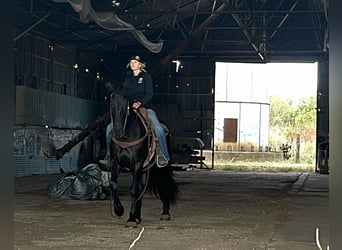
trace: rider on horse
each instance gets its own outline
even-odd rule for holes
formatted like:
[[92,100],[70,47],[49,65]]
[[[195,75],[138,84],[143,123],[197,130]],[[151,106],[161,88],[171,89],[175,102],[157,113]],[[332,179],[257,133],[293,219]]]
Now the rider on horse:
[[[167,147],[165,131],[161,125],[154,110],[152,108],[153,87],[153,83],[151,75],[145,70],[146,65],[143,61],[140,56],[136,55],[131,57],[126,67],[130,69],[127,73],[123,86],[122,94],[130,101],[132,108],[137,109],[144,106],[147,110],[147,116],[151,123],[152,128],[158,140],[160,149],[162,154],[156,154],[155,159],[156,162],[159,167],[167,166],[170,156]],[[113,125],[114,124],[110,123],[107,128],[106,134],[107,146],[110,141],[112,133]],[[107,147],[107,154],[104,160],[99,161],[102,163],[107,164],[109,163],[109,151]]]

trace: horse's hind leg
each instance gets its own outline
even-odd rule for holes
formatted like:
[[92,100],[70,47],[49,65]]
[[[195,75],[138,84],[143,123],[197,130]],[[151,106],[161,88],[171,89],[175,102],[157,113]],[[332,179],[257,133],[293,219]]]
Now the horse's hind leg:
[[113,207],[115,215],[119,217],[122,217],[124,213],[124,207],[123,207],[119,198],[118,189],[119,168],[119,166],[113,164],[113,160],[112,162],[111,169],[111,181],[110,186],[112,193],[113,203]]
[[158,191],[158,196],[159,198],[162,202],[163,206],[163,210],[160,219],[163,220],[170,220],[171,216],[169,211],[170,209],[170,204],[175,203],[176,203],[177,196],[178,192],[178,188],[173,178],[172,174],[172,170],[170,165],[167,166],[163,168],[155,168],[154,175],[155,182],[156,188]]
[[170,220],[171,218],[169,211],[170,209],[170,201],[162,201],[163,209],[162,213],[160,217],[160,220]]

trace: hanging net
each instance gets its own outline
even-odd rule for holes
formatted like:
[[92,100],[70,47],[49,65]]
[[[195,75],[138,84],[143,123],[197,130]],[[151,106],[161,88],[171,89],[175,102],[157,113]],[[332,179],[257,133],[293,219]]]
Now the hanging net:
[[76,12],[79,13],[79,17],[81,22],[86,23],[92,20],[96,23],[101,27],[108,30],[114,30],[116,31],[121,30],[125,30],[133,35],[134,38],[150,51],[154,53],[159,53],[163,46],[163,42],[159,42],[155,43],[149,41],[144,34],[140,31],[135,29],[133,25],[122,20],[115,14],[111,12],[97,12],[93,9],[91,5],[90,0],[51,0],[58,3],[69,3]]

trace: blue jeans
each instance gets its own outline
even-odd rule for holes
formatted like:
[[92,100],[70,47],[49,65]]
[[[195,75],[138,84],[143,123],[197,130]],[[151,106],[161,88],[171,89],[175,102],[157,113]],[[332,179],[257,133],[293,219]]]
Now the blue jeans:
[[[164,129],[161,125],[157,117],[155,112],[151,109],[147,109],[148,113],[148,118],[149,118],[151,122],[152,128],[154,130],[157,137],[159,141],[160,148],[163,153],[165,157],[168,161],[170,160],[170,156],[167,148],[166,137]],[[106,132],[106,147],[107,153],[109,156],[110,149],[110,145],[112,133],[113,126],[112,122],[107,125]]]
[[148,117],[151,122],[152,128],[154,130],[157,137],[159,141],[160,148],[164,155],[168,162],[170,160],[170,156],[167,147],[166,137],[164,129],[161,125],[157,117],[155,112],[151,109],[147,109],[148,113]]
[[110,146],[111,138],[112,135],[113,125],[111,121],[107,126],[106,129],[106,146],[107,154],[109,155],[110,150]]

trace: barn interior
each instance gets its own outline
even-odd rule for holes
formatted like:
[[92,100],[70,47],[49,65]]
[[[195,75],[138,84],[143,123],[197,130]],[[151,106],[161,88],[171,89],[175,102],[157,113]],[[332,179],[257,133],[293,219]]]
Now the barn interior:
[[[54,160],[53,156],[64,156],[62,166],[67,170],[81,164],[86,165],[102,156],[103,140],[94,134],[101,133],[99,124],[93,125],[97,118],[108,112],[108,82],[118,89],[122,85],[128,58],[135,54],[140,55],[147,64],[147,70],[151,73],[154,83],[154,100],[158,117],[169,126],[174,138],[188,138],[200,139],[204,144],[203,149],[213,150],[215,94],[221,90],[215,88],[215,62],[265,63],[276,62],[318,62],[316,148],[317,154],[321,144],[328,136],[328,95],[328,34],[327,3],[323,1],[180,1],[173,1],[166,4],[159,1],[40,1],[15,1],[15,18],[16,22],[14,43],[15,53],[16,112],[15,117],[15,163],[18,175],[26,175],[28,169],[21,166],[23,162],[34,161],[35,171],[45,171],[47,164],[43,165],[47,154],[54,173],[61,163]],[[79,136],[80,141],[64,146],[89,126],[98,128],[89,135]],[[316,171],[328,172],[327,168],[317,165]],[[265,151],[257,145],[256,151]]]
[[[328,1],[314,0],[282,0],[278,1],[260,0],[181,0],[173,1],[151,0],[80,0],[14,0],[15,27],[13,40],[14,52],[14,69],[15,99],[13,171],[18,183],[18,212],[15,221],[19,225],[15,237],[16,244],[21,250],[29,242],[27,249],[46,249],[48,243],[42,240],[33,226],[25,232],[35,234],[35,241],[24,237],[26,224],[25,211],[30,210],[30,217],[39,220],[34,214],[48,201],[41,196],[47,182],[51,182],[62,173],[74,171],[103,158],[105,145],[104,130],[108,119],[108,83],[120,89],[127,69],[127,61],[133,55],[140,55],[145,61],[154,81],[154,101],[159,118],[167,124],[180,145],[200,142],[199,149],[214,152],[214,93],[221,90],[215,88],[215,62],[257,63],[298,62],[318,63],[317,99],[316,154],[319,155],[320,138],[329,138],[329,40]],[[286,228],[297,234],[302,233],[290,227],[290,222],[302,223],[298,219],[305,209],[319,202],[327,205],[329,194],[327,186],[330,169],[317,164],[316,172],[304,177],[300,173],[284,177],[261,176],[257,173],[242,175],[250,181],[261,179],[266,182],[279,180],[278,184],[267,186],[258,194],[267,193],[266,197],[253,200],[254,205],[261,199],[273,198],[272,209],[265,208],[262,214],[272,210],[270,223],[277,221],[277,205],[285,203],[287,198],[296,193],[298,198],[309,198],[307,205],[299,211],[289,206],[287,216],[282,217],[281,222],[270,229],[275,235],[263,235],[264,239],[244,246],[249,248],[238,248],[237,237],[234,244],[213,244],[202,242],[204,249],[251,249],[252,245],[260,249],[283,249],[291,245],[298,249],[312,249],[316,244],[315,234],[303,229],[304,240],[282,237],[280,228]],[[223,183],[234,176],[216,177],[214,163],[209,168],[200,162],[201,169],[212,171],[207,177],[195,171],[195,176],[188,176],[192,171],[181,173],[175,178],[191,193],[188,183],[199,184],[202,178],[222,178]],[[321,216],[327,213],[325,205],[310,214],[313,223],[327,231],[328,221]],[[24,203],[35,192],[38,206],[29,208]],[[282,199],[278,204],[267,190],[281,190]],[[191,234],[192,227],[202,227],[196,223],[182,229],[185,235]],[[58,206],[82,206],[82,202],[72,204],[68,201],[59,203]],[[238,196],[237,191],[244,181],[236,181],[237,186],[230,200]],[[193,248],[187,244],[185,249],[203,249],[195,244]],[[42,183],[39,187],[31,183],[30,179]],[[325,232],[323,240],[327,245],[329,235]],[[46,217],[54,205],[49,202]],[[102,201],[95,206],[102,211],[101,205],[107,204]],[[209,233],[211,227],[203,229],[202,234]],[[153,220],[147,224],[156,230]],[[178,216],[186,220],[186,216],[179,212]],[[106,249],[111,242],[104,239]],[[191,195],[187,194],[190,200],[188,205],[192,207]],[[252,229],[261,230],[254,223]],[[60,247],[57,240],[52,247]],[[24,192],[28,186],[33,192]],[[141,249],[150,249],[147,243]],[[126,241],[133,235],[126,235]],[[205,185],[213,184],[210,180]],[[249,216],[242,218],[247,221]],[[160,228],[168,227],[163,224]]]

